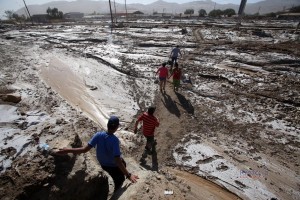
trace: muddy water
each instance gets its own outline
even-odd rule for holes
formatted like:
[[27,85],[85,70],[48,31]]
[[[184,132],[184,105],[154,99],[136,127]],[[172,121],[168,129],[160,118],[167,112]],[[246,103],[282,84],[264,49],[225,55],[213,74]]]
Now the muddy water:
[[101,109],[101,106],[90,96],[88,92],[89,88],[86,87],[84,82],[82,78],[77,75],[70,69],[68,65],[64,63],[60,60],[56,58],[52,58],[48,66],[42,68],[40,73],[42,78],[46,83],[49,86],[55,91],[64,99],[75,108],[79,109],[81,111],[85,114],[91,119],[103,127],[106,127],[106,122],[107,118]]
[[188,173],[183,171],[179,171],[175,169],[170,169],[177,177],[179,179],[186,184],[190,186],[191,190],[190,195],[195,197],[197,198],[201,197],[204,199],[215,199],[232,200],[236,200],[241,199],[236,195],[216,184],[212,182],[199,177],[199,176]]

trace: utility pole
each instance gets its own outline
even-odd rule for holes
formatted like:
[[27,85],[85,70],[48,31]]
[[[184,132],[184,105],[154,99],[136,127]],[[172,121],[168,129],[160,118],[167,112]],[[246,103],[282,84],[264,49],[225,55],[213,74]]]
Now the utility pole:
[[125,0],[125,4],[126,16],[126,21],[128,22],[127,7],[127,5],[126,0]]
[[109,0],[110,11],[111,17],[111,32],[112,34],[113,26],[114,26],[113,19],[112,11],[111,4],[111,0]]
[[115,0],[114,0],[114,4],[115,14],[115,21],[117,24],[117,18],[116,7]]
[[23,0],[24,4],[29,15],[30,19],[32,23],[33,26],[33,21],[27,6],[25,2],[25,0]]
[[239,8],[238,15],[240,16],[244,14],[244,10],[247,2],[247,0],[241,0],[241,3]]
[[247,0],[241,0],[241,1],[238,13],[238,21],[237,25],[238,29],[241,24],[241,19],[244,14],[244,10],[247,2]]

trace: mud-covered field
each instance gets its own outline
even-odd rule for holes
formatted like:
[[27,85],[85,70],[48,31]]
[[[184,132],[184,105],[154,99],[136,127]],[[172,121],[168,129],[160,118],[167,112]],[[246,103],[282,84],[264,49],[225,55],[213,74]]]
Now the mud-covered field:
[[[299,199],[299,194],[300,91],[300,56],[299,33],[295,32],[297,23],[292,21],[244,21],[240,27],[230,20],[180,21],[165,22],[144,20],[130,23],[125,27],[112,30],[104,25],[47,25],[22,28],[12,27],[1,30],[0,49],[0,90],[1,99],[0,110],[0,135],[1,199],[104,199],[111,196],[112,184],[95,159],[94,152],[83,155],[61,157],[55,155],[55,150],[60,147],[85,145],[96,130],[105,129],[107,117],[113,114],[119,116],[123,123],[117,135],[121,138],[122,150],[131,171],[140,176],[139,183],[132,185],[126,185],[112,199],[211,199],[271,199]],[[143,137],[132,134],[132,126],[137,116],[150,104],[155,104],[161,124],[157,131],[157,153],[148,158],[146,164],[138,164],[145,142]],[[154,81],[154,73],[162,62],[166,62],[174,45],[180,45],[183,55],[178,61],[183,73],[191,77],[192,85],[183,83],[177,94],[168,82],[166,93],[160,93]],[[48,144],[50,150],[43,150],[43,144]],[[164,191],[174,191],[165,195]]]

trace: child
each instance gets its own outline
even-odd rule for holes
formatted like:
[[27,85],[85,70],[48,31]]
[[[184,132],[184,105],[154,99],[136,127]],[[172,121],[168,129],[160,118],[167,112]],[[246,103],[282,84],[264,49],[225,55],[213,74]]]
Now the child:
[[147,140],[146,147],[145,145],[145,150],[142,156],[141,161],[141,162],[145,162],[144,158],[145,159],[149,153],[153,153],[154,149],[155,142],[154,138],[154,134],[155,128],[159,126],[159,120],[153,115],[155,111],[156,108],[152,106],[151,105],[148,109],[148,110],[138,117],[138,119],[135,124],[134,133],[137,133],[137,127],[140,121],[141,122],[142,120],[143,124],[143,133]]
[[172,76],[173,76],[173,87],[174,91],[178,91],[179,85],[180,87],[180,83],[181,73],[182,73],[180,68],[178,67],[178,63],[175,63],[175,67],[172,73],[169,78]]
[[157,70],[156,74],[160,73],[159,74],[160,86],[160,91],[162,92],[163,89],[165,91],[166,80],[168,76],[168,69],[166,67],[166,63],[162,63],[162,66]]

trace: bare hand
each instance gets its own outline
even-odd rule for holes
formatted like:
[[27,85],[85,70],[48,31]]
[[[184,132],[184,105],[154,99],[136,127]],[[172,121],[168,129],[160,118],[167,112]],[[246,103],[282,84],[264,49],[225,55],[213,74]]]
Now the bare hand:
[[129,179],[132,183],[136,183],[138,181],[136,180],[140,178],[136,175],[131,175]]
[[55,153],[57,154],[64,155],[68,153],[66,148],[60,148],[62,149],[58,149],[60,150]]

